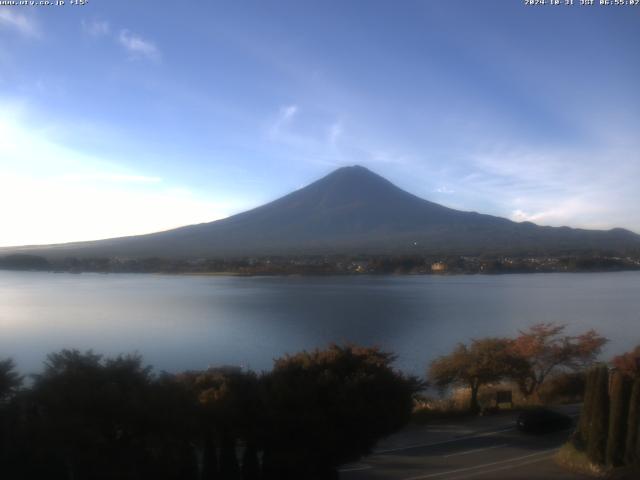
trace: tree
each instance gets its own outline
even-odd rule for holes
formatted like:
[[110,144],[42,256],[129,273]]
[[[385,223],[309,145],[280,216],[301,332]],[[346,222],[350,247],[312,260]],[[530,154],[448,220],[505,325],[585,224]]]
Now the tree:
[[[141,358],[135,355],[104,359],[90,351],[65,350],[48,356],[43,373],[34,377],[32,400],[35,407],[36,447],[53,454],[51,468],[65,471],[65,478],[127,478],[135,473],[144,474],[159,471],[153,478],[189,478],[182,466],[188,463],[179,451],[186,443],[170,443],[178,446],[171,451],[153,438],[159,436],[167,423],[164,417],[173,415],[170,410],[158,407],[160,397],[153,383],[150,367],[143,366]],[[161,449],[163,456],[156,456],[156,446]],[[164,461],[173,457],[178,458],[173,463]],[[156,464],[162,464],[165,468],[157,469]],[[178,468],[180,472],[174,472],[170,468]]]
[[593,363],[600,352],[602,347],[608,340],[600,335],[594,330],[590,330],[581,335],[575,336],[562,335],[567,326],[553,323],[539,323],[524,331],[520,331],[520,335],[512,342],[511,352],[526,362],[526,368],[518,370],[514,376],[520,389],[525,396],[537,394],[539,389],[550,374],[560,369],[576,370],[584,368]]
[[12,359],[0,360],[0,476],[7,476],[12,468],[11,463],[16,464],[15,454],[17,431],[17,426],[20,424],[17,412],[17,406],[15,401],[16,395],[21,387],[23,378],[16,372],[14,363]]
[[11,358],[3,360],[0,360],[0,405],[16,393],[22,384],[23,377],[18,374],[15,369],[15,364]]
[[80,478],[89,474],[92,465],[97,463],[92,452],[100,450],[101,437],[96,410],[101,401],[99,393],[101,383],[101,356],[89,351],[84,353],[74,350],[64,350],[58,353],[48,355],[43,374],[35,375],[32,394],[33,400],[39,411],[33,420],[37,434],[37,446],[53,454],[51,460],[54,464],[48,466],[55,471],[65,471],[68,478]]
[[263,463],[263,479],[276,478],[280,480],[304,478],[308,480],[338,478],[337,467],[344,463],[357,460],[360,456],[369,453],[378,440],[402,427],[410,418],[413,407],[413,396],[421,386],[417,379],[405,376],[391,368],[395,356],[375,348],[331,345],[328,349],[302,353],[277,359],[273,371],[263,377],[267,423],[262,444],[264,450]]
[[625,423],[626,429],[626,435],[623,462],[626,464],[636,463],[640,461],[640,357],[640,344],[632,350],[614,357],[612,363],[616,371],[620,374],[626,377],[631,384],[630,388],[628,406],[628,415]]
[[145,478],[168,479],[209,478],[197,475],[196,452],[200,438],[201,426],[201,417],[197,398],[189,388],[182,382],[177,380],[178,375],[170,374],[164,372],[150,384],[150,398],[147,404],[146,419],[146,431],[148,435],[145,441],[146,449],[149,453],[149,461],[146,467],[147,474]]
[[636,377],[633,382],[629,402],[629,410],[627,420],[627,433],[625,447],[624,464],[632,464],[638,462],[640,458],[638,455],[640,448],[639,436],[640,424],[640,377]]
[[614,357],[611,361],[615,369],[625,375],[632,378],[640,376],[640,344],[633,349],[633,350]]
[[629,378],[620,372],[613,372],[611,382],[609,424],[606,455],[606,464],[614,466],[619,466],[623,464],[624,460],[627,422],[628,418],[630,386]]
[[256,478],[256,470],[260,468],[257,456],[257,444],[263,422],[264,411],[258,378],[253,372],[244,373],[223,368],[213,368],[203,371],[191,371],[176,375],[177,381],[186,386],[196,400],[198,408],[199,441],[203,455],[203,478],[237,479],[240,475],[240,468],[236,454],[236,447],[240,439],[245,443],[242,466],[244,479]]
[[470,408],[471,412],[477,412],[479,408],[477,397],[479,388],[484,385],[496,382],[524,368],[522,360],[511,352],[511,341],[504,338],[473,339],[470,346],[460,343],[451,354],[442,356],[433,361],[429,367],[428,376],[434,385],[442,389],[452,386],[461,386],[469,388],[471,393]]
[[608,432],[608,421],[609,405],[608,386],[609,380],[608,373],[608,369],[606,365],[599,365],[597,369],[597,377],[593,385],[594,391],[592,395],[592,407],[589,425],[589,432],[587,446],[587,454],[590,460],[597,464],[604,464],[606,457],[606,448]]
[[580,448],[587,444],[590,431],[590,424],[593,413],[594,397],[596,389],[597,378],[599,372],[597,368],[591,368],[587,371],[583,405],[578,424],[577,433],[578,433],[577,437]]

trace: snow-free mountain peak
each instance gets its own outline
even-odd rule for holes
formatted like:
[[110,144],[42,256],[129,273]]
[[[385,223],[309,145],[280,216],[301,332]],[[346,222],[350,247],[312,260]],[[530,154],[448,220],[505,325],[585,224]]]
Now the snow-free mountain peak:
[[476,255],[487,253],[502,255],[533,254],[557,255],[571,253],[640,251],[640,236],[623,229],[604,231],[539,226],[529,222],[518,223],[499,217],[455,210],[418,197],[401,189],[379,175],[360,165],[339,168],[311,184],[262,206],[221,220],[151,234],[89,242],[38,247],[4,249],[4,253],[26,252],[47,257],[75,256],[80,257],[122,257],[131,258],[154,257],[177,258],[283,256],[341,254],[396,255],[415,254],[422,255],[445,254]]

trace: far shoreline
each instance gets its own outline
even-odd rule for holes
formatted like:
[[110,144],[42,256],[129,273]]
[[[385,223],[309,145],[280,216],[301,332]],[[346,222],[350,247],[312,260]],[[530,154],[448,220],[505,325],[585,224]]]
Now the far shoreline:
[[594,253],[537,254],[521,254],[517,255],[499,254],[456,255],[438,254],[399,254],[393,255],[371,254],[347,254],[293,256],[272,256],[229,258],[219,258],[103,257],[80,257],[48,258],[36,255],[16,254],[0,257],[0,270],[18,270],[78,273],[88,272],[105,273],[151,273],[208,276],[355,276],[364,274],[377,275],[440,275],[558,273],[591,273],[640,270],[640,254]]
[[640,268],[601,270],[542,271],[512,272],[466,272],[432,273],[391,272],[385,273],[366,272],[360,273],[330,272],[324,273],[270,273],[264,272],[256,273],[234,272],[145,272],[109,271],[96,271],[90,270],[82,271],[38,270],[12,269],[0,268],[0,272],[27,273],[41,273],[75,275],[85,274],[104,275],[153,275],[169,277],[213,277],[246,278],[318,278],[337,277],[341,278],[374,277],[422,277],[445,278],[479,276],[485,277],[500,276],[570,274],[593,274],[620,273],[640,272]]

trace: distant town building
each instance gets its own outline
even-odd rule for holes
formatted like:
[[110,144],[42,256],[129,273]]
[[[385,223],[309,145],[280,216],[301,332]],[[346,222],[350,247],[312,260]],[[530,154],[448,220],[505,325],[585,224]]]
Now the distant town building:
[[369,262],[365,261],[354,261],[353,263],[352,261],[353,270],[358,273],[364,273],[368,270]]
[[431,271],[439,273],[444,272],[448,269],[446,263],[442,262],[436,262],[431,265]]

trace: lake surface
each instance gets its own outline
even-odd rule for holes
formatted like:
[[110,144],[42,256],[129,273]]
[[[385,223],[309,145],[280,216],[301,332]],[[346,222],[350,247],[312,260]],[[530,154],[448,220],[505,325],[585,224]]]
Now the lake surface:
[[47,353],[64,348],[90,349],[107,354],[138,352],[143,354],[146,362],[162,370],[200,369],[219,364],[241,365],[258,371],[271,368],[273,359],[285,353],[325,346],[330,342],[353,342],[366,345],[379,345],[398,354],[397,367],[422,376],[429,361],[470,338],[497,335],[512,335],[536,322],[556,321],[566,323],[571,334],[594,328],[611,340],[604,351],[604,359],[640,344],[640,272],[589,274],[538,274],[487,276],[366,276],[337,277],[228,277],[133,274],[66,274],[0,271],[0,358],[13,356],[22,372],[38,372]]

